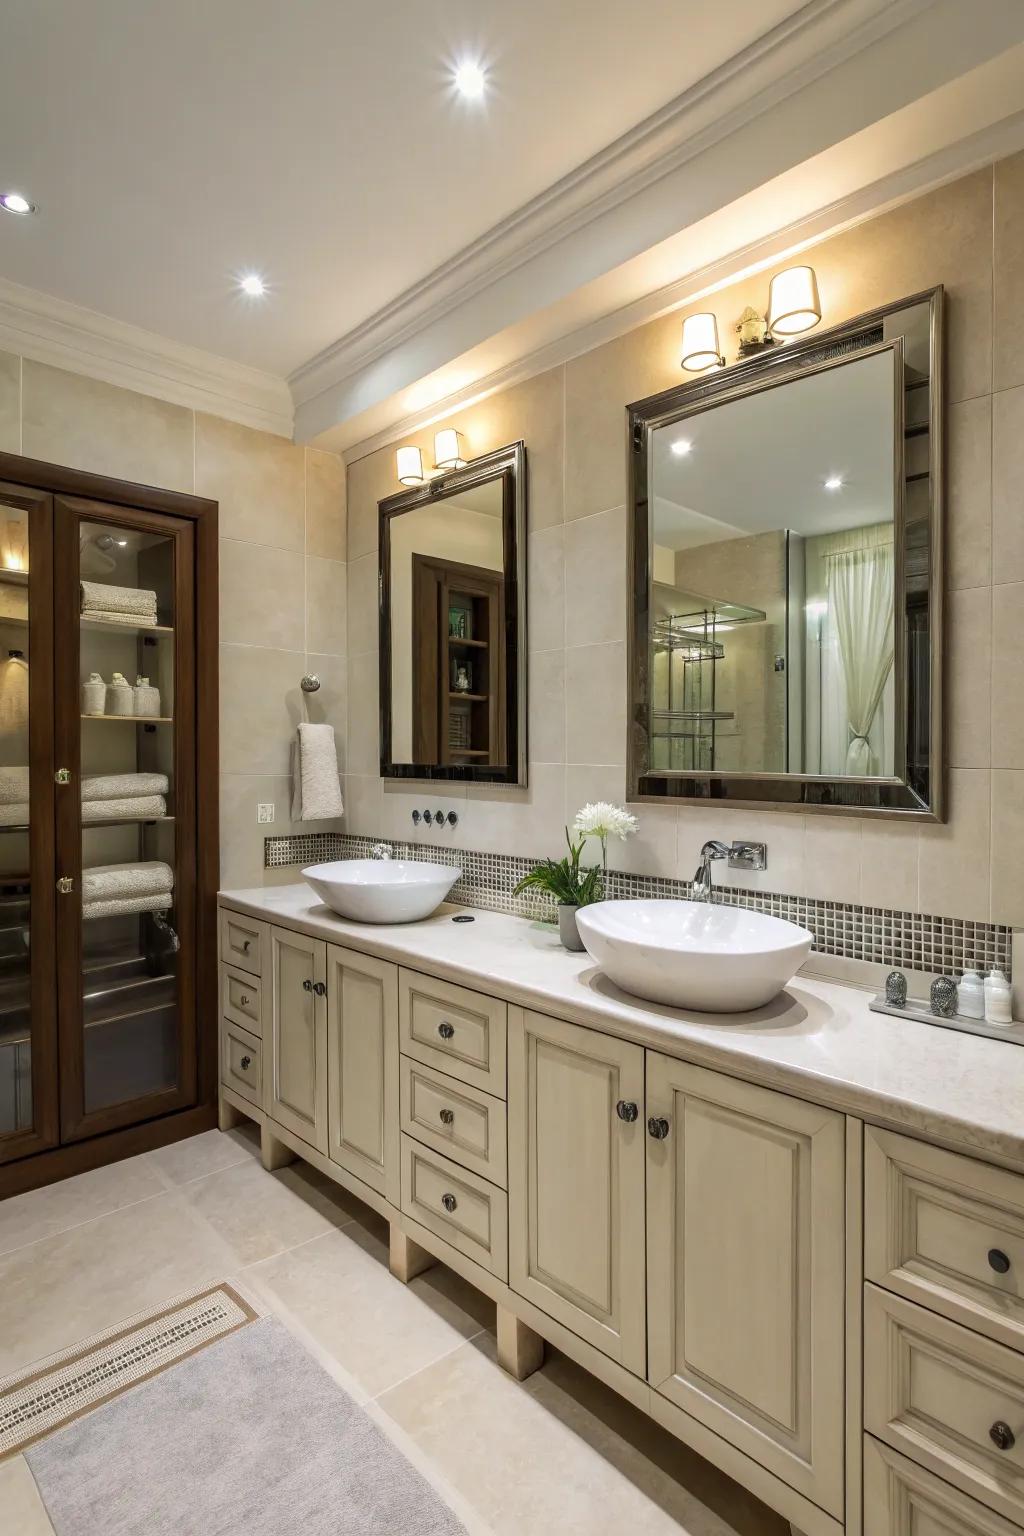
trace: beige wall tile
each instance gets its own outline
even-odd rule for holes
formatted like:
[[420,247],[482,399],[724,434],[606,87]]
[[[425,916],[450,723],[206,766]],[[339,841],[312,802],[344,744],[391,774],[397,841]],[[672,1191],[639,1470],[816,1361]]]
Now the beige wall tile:
[[992,579],[995,584],[1024,581],[1024,386],[997,394],[993,399],[992,532]]
[[1001,390],[1024,383],[1024,245],[1024,154],[1018,154],[1001,161],[994,169],[994,256],[995,276],[993,301],[994,345],[993,373],[994,389]]
[[805,818],[804,839],[804,894],[820,899],[853,902],[861,900],[862,849],[860,820],[852,818],[809,815]]
[[528,700],[528,749],[530,762],[563,763],[565,759],[565,654],[561,651],[534,652],[530,657],[527,686]]
[[347,472],[347,557],[350,562],[378,548],[378,502],[401,491],[395,472],[395,445],[348,464]]
[[729,818],[721,835],[725,841],[739,840],[765,843],[767,866],[763,872],[735,870],[723,865],[716,866],[714,877],[723,884],[754,891],[791,893],[800,891],[804,888],[805,819],[801,814],[782,812],[753,812],[736,810]]
[[565,607],[567,644],[583,645],[626,640],[626,508],[621,508],[572,520],[565,526]]
[[[625,840],[612,839],[609,844],[608,861],[610,869],[667,878],[677,878],[677,812],[676,807],[635,803],[628,808],[638,821],[637,831]],[[602,800],[617,804],[626,804],[625,773],[623,768],[572,764],[566,770],[565,818],[570,830],[577,811],[585,804]],[[585,855],[585,862],[598,862],[601,845],[591,839]]]
[[350,655],[348,662],[348,678],[349,700],[347,758],[348,771],[353,774],[372,775],[379,769],[378,662],[376,651],[358,655]]
[[347,635],[348,655],[354,655],[377,651],[379,643],[378,598],[378,558],[375,552],[348,562],[347,570],[348,604]]
[[920,828],[916,822],[906,823],[888,820],[873,820],[865,818],[861,824],[861,901],[870,906],[899,910],[918,910],[919,843]]
[[261,776],[285,776],[290,770],[290,748],[302,710],[301,678],[306,668],[303,654],[231,644],[221,644],[220,673],[221,771],[227,773]]
[[950,405],[948,415],[948,514],[947,586],[952,589],[986,586],[991,582],[992,498],[992,410],[990,397],[986,397]]
[[[378,827],[384,837],[402,842],[412,842],[433,846],[461,847],[476,846],[467,835],[465,805],[468,790],[466,784],[449,784],[442,782],[393,780],[383,782]],[[421,814],[429,808],[433,818],[439,810],[445,817],[453,809],[459,819],[455,828],[446,822],[440,828],[433,819],[429,827],[423,820],[413,823],[412,812],[417,809]]]
[[940,916],[969,917],[976,921],[988,921],[990,909],[991,796],[988,770],[953,769],[949,774],[949,819],[945,825],[922,824],[919,836],[920,853],[918,910]]
[[[468,454],[474,457],[522,439],[526,443],[528,528],[533,531],[559,524],[563,521],[563,460],[564,368],[559,367],[491,396],[473,407],[452,417],[449,422],[465,432]],[[432,426],[423,445],[426,453],[428,441],[432,459]]]
[[220,535],[302,552],[305,544],[305,451],[283,438],[197,412],[196,419],[195,464],[197,493],[220,502]]
[[992,589],[986,586],[950,592],[949,596],[947,638],[949,715],[947,736],[950,766],[964,768],[985,768],[991,763],[990,727],[992,719]]
[[0,352],[0,451],[18,454],[21,450],[21,358],[14,354]]
[[29,457],[173,490],[192,492],[194,479],[192,411],[142,394],[26,359],[23,366],[22,423],[22,452]]
[[220,542],[220,637],[223,642],[266,647],[301,652],[305,647],[304,625],[305,584],[302,555],[288,551],[222,538]]
[[309,555],[306,560],[306,648],[314,652],[343,655],[347,646],[347,568],[343,562],[325,559]]
[[567,521],[622,505],[626,502],[627,430],[627,404],[679,382],[679,320],[672,317],[643,327],[567,363],[565,391],[565,516]]
[[330,560],[341,561],[346,560],[346,470],[344,462],[339,455],[306,447],[305,454],[306,553]]
[[528,584],[527,617],[529,650],[545,651],[561,649],[565,644],[564,529],[559,526],[530,536],[527,550]]
[[[992,598],[993,657],[992,662],[992,765],[1004,769],[1024,769],[1024,635],[1021,630],[1024,619],[1024,583],[993,587]],[[1024,853],[1023,845],[1017,859]]]
[[1024,878],[1021,866],[1021,851],[1024,846],[1024,770],[994,771],[992,775],[992,835],[991,916],[993,921],[1018,927],[1024,926]]
[[352,835],[376,835],[381,833],[381,780],[375,775],[356,775],[347,773],[343,785],[345,811],[343,830]]
[[[221,886],[226,889],[238,889],[259,886],[264,883],[264,841],[267,836],[288,834],[293,828],[290,815],[291,783],[288,777],[270,777],[223,773],[220,779],[221,851]],[[271,824],[260,824],[257,820],[258,803],[272,803],[275,807],[275,821]]]
[[525,787],[478,785],[469,786],[465,810],[465,833],[469,846],[487,851],[515,852],[526,858],[559,857],[564,850],[564,794],[565,772],[562,764],[531,764],[529,785]]
[[625,643],[610,643],[569,649],[566,653],[566,754],[569,761],[614,766],[625,765],[626,727],[625,686]]

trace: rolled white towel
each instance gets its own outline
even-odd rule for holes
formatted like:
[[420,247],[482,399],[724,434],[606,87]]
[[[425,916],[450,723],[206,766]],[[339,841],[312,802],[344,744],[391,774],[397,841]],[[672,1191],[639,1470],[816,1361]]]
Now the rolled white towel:
[[173,906],[173,897],[168,894],[156,894],[145,896],[116,898],[91,901],[83,904],[82,911],[83,920],[145,912],[167,911]]
[[101,612],[105,614],[116,613],[136,616],[157,615],[157,599],[155,591],[87,581],[81,581],[81,611],[86,614]]
[[2,766],[0,770],[0,804],[27,803],[30,795],[30,769],[26,766]]
[[170,866],[160,861],[149,861],[138,863],[123,863],[85,868],[82,872],[82,903],[104,900],[170,894],[174,887],[174,876]]
[[119,819],[155,819],[163,817],[166,813],[166,800],[161,795],[151,795],[82,802],[82,822]]
[[[129,799],[140,796],[165,795],[169,788],[169,780],[165,774],[140,772],[135,773],[89,776],[82,779],[82,802],[102,800]],[[0,777],[0,799],[2,799],[2,777]]]
[[29,821],[29,814],[30,810],[29,803],[26,801],[14,803],[0,803],[0,825],[9,826],[27,825]]
[[338,772],[334,730],[329,724],[302,723],[298,727],[298,742],[293,746],[292,759],[293,793],[292,806],[292,820],[325,820],[343,816],[344,808]]

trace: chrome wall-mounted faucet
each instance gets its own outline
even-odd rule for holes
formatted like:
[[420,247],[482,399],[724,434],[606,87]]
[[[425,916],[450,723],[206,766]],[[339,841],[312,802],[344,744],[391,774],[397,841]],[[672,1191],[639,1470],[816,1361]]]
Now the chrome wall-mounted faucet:
[[379,842],[372,846],[371,851],[371,858],[378,860],[391,860],[393,856],[391,847],[387,843]]
[[717,840],[709,840],[702,846],[700,862],[693,878],[693,890],[690,900],[709,903],[714,901],[714,890],[712,876],[712,864],[713,860],[728,859],[729,867],[755,871],[763,871],[767,865],[765,844],[736,841],[729,845]]

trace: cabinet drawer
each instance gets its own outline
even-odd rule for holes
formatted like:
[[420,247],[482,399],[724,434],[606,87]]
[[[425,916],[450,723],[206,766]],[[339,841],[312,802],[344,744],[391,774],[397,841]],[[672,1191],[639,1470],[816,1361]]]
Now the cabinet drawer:
[[230,1020],[223,1020],[221,1026],[222,1058],[221,1077],[223,1084],[247,1099],[257,1106],[262,1108],[262,1064],[260,1040]]
[[221,1015],[248,1030],[252,1034],[262,1037],[262,987],[260,978],[224,964],[220,969],[221,1001]]
[[244,916],[227,909],[220,909],[220,957],[222,961],[259,976],[264,974],[267,952],[268,925],[258,920]]
[[1018,1350],[1024,1350],[1024,1177],[899,1135],[868,1127],[865,1138],[865,1277]]
[[873,1434],[1010,1520],[1024,1522],[1024,1359],[1020,1354],[902,1299],[867,1284],[864,1314],[865,1427]]
[[1019,1536],[1019,1529],[941,1480],[867,1435],[864,1441],[864,1536]]
[[502,1099],[506,1098],[506,1050],[507,1004],[481,993],[403,969],[400,973],[400,1026],[401,1048],[405,1054]]
[[401,1126],[403,1131],[501,1187],[507,1187],[507,1151],[506,1106],[504,1102],[407,1057],[401,1059]]
[[507,1197],[503,1192],[468,1170],[459,1167],[447,1158],[422,1146],[402,1134],[402,1211],[504,1281],[508,1278],[508,1240]]

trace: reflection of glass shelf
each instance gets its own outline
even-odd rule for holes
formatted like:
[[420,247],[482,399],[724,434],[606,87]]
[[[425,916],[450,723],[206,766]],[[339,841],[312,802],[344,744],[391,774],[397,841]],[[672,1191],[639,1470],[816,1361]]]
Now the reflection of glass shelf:
[[83,831],[93,828],[107,828],[127,825],[174,824],[175,817],[171,815],[157,816],[144,816],[124,816],[99,819],[83,819],[82,824]]
[[482,702],[488,700],[489,696],[482,694],[452,690],[449,694],[450,700],[455,701]]
[[122,633],[130,635],[160,635],[167,636],[175,634],[173,626],[136,623],[122,623],[93,619],[83,615],[81,619],[82,630],[110,633]]
[[173,723],[173,717],[151,717],[132,715],[93,715],[84,714],[80,717],[84,721],[98,721],[137,724],[148,724]]
[[15,586],[27,586],[29,581],[29,571],[7,568],[0,568],[0,584]]
[[449,747],[449,754],[452,758],[457,757],[486,757],[490,754],[487,749],[473,749]]
[[667,711],[655,710],[652,717],[655,721],[669,723],[674,721],[687,722],[718,721],[735,719],[734,712],[710,710],[693,710]]
[[456,636],[449,634],[448,639],[450,645],[474,648],[487,648],[488,644],[487,640]]

